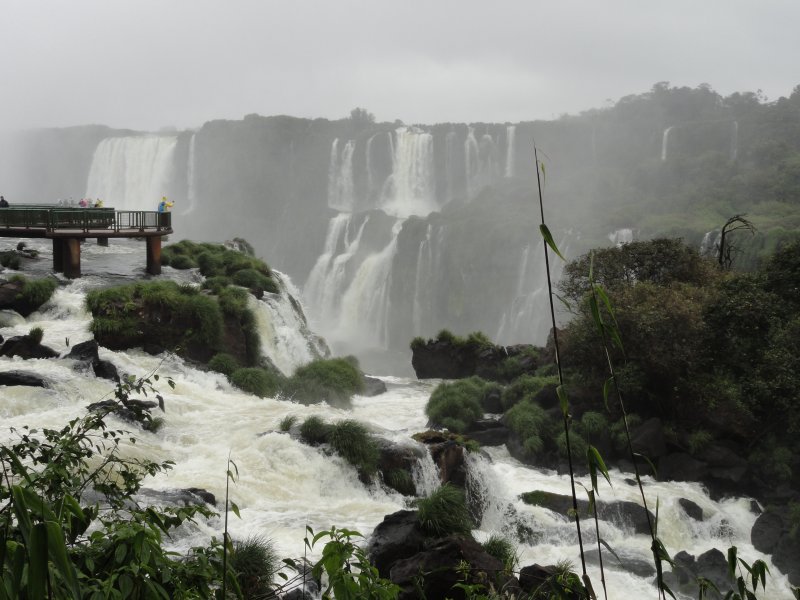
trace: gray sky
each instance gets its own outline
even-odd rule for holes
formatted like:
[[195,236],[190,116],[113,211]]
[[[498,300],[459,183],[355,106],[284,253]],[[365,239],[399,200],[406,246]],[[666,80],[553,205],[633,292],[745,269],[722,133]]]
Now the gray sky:
[[380,120],[400,119],[407,123],[491,121],[499,122],[549,118],[607,104],[628,94],[646,92],[658,80],[693,87],[705,82],[721,93],[762,90],[771,100],[788,94],[800,81],[799,0],[391,0],[0,0],[0,129],[101,123],[117,127],[155,130],[167,126],[193,129],[214,118],[238,119],[249,113],[340,118],[356,106],[366,107]]

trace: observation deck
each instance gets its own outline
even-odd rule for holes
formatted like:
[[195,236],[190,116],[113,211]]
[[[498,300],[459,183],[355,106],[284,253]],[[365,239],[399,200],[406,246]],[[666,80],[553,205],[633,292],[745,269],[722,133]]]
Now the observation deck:
[[161,238],[172,233],[171,212],[141,211],[118,211],[113,208],[66,208],[54,205],[20,204],[0,209],[0,237],[31,238],[47,238],[53,240],[53,268],[55,272],[62,272],[68,278],[80,277],[80,243],[88,238],[97,238],[98,244],[107,246],[109,238],[145,238],[146,244],[147,273],[161,274]]

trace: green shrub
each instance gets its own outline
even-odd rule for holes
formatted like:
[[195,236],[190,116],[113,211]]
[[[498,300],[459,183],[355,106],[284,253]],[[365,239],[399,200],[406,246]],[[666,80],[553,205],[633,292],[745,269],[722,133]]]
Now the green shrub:
[[197,266],[196,262],[186,255],[177,254],[179,255],[175,255],[169,259],[169,266],[175,269],[181,270],[185,270],[193,268]]
[[13,252],[2,252],[0,255],[0,264],[4,267],[16,270],[20,270],[21,261],[20,256]]
[[[582,460],[586,455],[588,445],[585,439],[574,429],[572,429],[569,436],[571,455],[574,460]],[[566,458],[568,455],[566,441],[566,434],[563,430],[556,438],[556,444],[558,451],[561,456]]]
[[515,405],[506,413],[504,419],[509,428],[518,435],[528,455],[533,457],[545,450],[545,441],[551,438],[555,423],[547,414],[545,410],[530,400],[526,400]]
[[229,376],[240,367],[235,357],[227,353],[218,353],[212,357],[207,366],[213,371]]
[[40,344],[43,338],[44,332],[42,328],[37,326],[30,329],[29,333],[27,335],[28,339],[34,344]]
[[487,541],[482,544],[485,551],[490,555],[498,559],[503,563],[505,572],[510,574],[516,569],[519,564],[520,558],[518,549],[512,541],[502,536],[496,535],[491,535]]
[[602,436],[607,435],[609,430],[609,423],[607,418],[604,414],[594,411],[588,411],[582,415],[580,421],[580,430],[587,438],[591,439]]
[[55,279],[48,277],[33,280],[20,276],[14,276],[11,281],[23,281],[23,287],[17,297],[18,300],[25,302],[33,306],[39,307],[50,299],[58,285]]
[[695,455],[705,449],[713,440],[713,435],[705,429],[697,429],[688,434],[686,441],[690,455]]
[[331,430],[331,426],[327,424],[318,416],[310,416],[300,425],[300,437],[307,443],[311,445],[315,445],[327,443],[329,435]]
[[231,383],[244,391],[260,397],[274,397],[280,389],[280,382],[277,376],[265,369],[254,367],[246,367],[235,370],[230,377]]
[[289,432],[296,422],[298,418],[294,415],[287,415],[281,419],[279,426],[279,430],[282,432]]
[[426,344],[426,340],[422,337],[416,336],[411,342],[409,347],[413,350],[411,351],[416,350],[425,346]]
[[385,473],[385,482],[387,486],[406,496],[414,496],[416,493],[416,488],[411,475],[408,471],[401,469],[393,469]]
[[333,425],[328,436],[328,440],[332,448],[341,456],[362,472],[368,475],[376,473],[379,454],[377,446],[364,426],[359,422],[352,420],[344,420]]
[[449,383],[441,383],[432,393],[425,410],[426,414],[433,423],[458,433],[462,433],[467,430],[470,425],[483,416],[483,409],[481,404],[487,385],[484,381],[476,377]]
[[[624,419],[621,418],[610,426],[610,430],[613,446],[617,451],[622,452],[628,448],[627,439],[625,432]],[[631,431],[642,422],[641,418],[636,414],[628,414],[627,417],[628,427]]]
[[428,535],[442,537],[453,534],[466,534],[471,531],[473,524],[472,519],[467,508],[463,491],[449,484],[445,484],[435,491],[429,497],[417,500],[418,517],[421,527]]
[[269,277],[252,268],[248,268],[237,271],[231,278],[234,284],[253,289],[259,289],[272,292],[277,292],[278,288],[274,281]]
[[215,294],[219,295],[221,291],[232,283],[231,279],[227,276],[216,276],[208,277],[203,283],[203,288],[211,290]]
[[308,404],[326,401],[331,405],[348,406],[353,395],[362,392],[364,388],[363,378],[359,370],[349,360],[341,358],[334,359],[319,359],[298,368],[287,384],[287,392],[297,401]]
[[547,385],[558,385],[558,378],[551,376],[547,377],[528,375],[522,375],[513,381],[504,391],[502,397],[502,403],[505,410],[509,409],[524,399],[531,399],[541,392]]
[[242,541],[236,541],[233,545],[233,551],[230,556],[230,566],[235,574],[241,591],[244,598],[263,598],[272,597],[273,581],[281,566],[281,561],[272,542],[262,536],[254,535]]

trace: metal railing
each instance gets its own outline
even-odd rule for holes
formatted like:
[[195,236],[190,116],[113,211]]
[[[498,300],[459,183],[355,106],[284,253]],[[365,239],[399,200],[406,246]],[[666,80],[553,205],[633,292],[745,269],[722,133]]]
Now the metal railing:
[[115,232],[171,229],[171,213],[151,211],[117,211],[113,208],[55,208],[44,205],[27,205],[0,208],[0,227],[22,229],[43,229],[49,232],[57,230],[77,230],[84,232],[103,230],[110,230]]

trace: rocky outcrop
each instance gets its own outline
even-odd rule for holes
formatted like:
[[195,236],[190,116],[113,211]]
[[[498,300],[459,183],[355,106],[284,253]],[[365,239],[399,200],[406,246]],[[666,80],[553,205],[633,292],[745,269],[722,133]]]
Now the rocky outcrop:
[[784,573],[788,575],[790,583],[796,586],[800,586],[800,533],[796,532],[792,536],[791,525],[786,515],[788,512],[785,508],[780,510],[769,510],[760,515],[756,521],[751,531],[751,541],[756,550],[772,555],[773,563]]
[[398,598],[402,600],[416,600],[421,597],[431,600],[459,600],[465,598],[464,591],[454,587],[457,583],[492,585],[496,588],[512,592],[520,590],[516,580],[504,574],[502,561],[488,554],[475,540],[468,537],[453,535],[433,541],[426,549],[410,557],[396,561],[390,571],[390,580],[401,588]]
[[418,340],[412,344],[412,365],[418,379],[438,378],[447,379],[458,379],[476,376],[492,381],[507,382],[523,373],[533,372],[537,366],[536,351],[532,345],[499,346],[489,343],[475,342],[470,338],[464,339],[441,335],[438,339],[425,342]]
[[385,393],[387,390],[386,384],[380,379],[366,375],[363,375],[364,389],[361,395],[368,397],[373,397]]
[[[641,505],[631,501],[619,501],[605,502],[598,499],[597,510],[599,519],[612,522],[619,527],[631,527],[638,534],[649,534],[648,515],[651,523],[655,523],[655,516],[650,512],[646,513]],[[542,491],[524,493],[520,498],[526,503],[547,508],[566,517],[573,508],[573,500],[571,496]],[[589,501],[578,498],[578,510],[581,518],[591,518],[589,511]]]
[[121,381],[116,367],[110,361],[99,359],[99,346],[95,340],[88,340],[72,347],[69,353],[63,357],[66,358],[76,360],[78,368],[84,367],[89,368],[93,371],[96,377],[108,379],[116,382]]
[[45,379],[35,374],[21,371],[10,371],[6,372],[0,372],[0,386],[18,386],[41,387],[48,387],[47,383]]
[[476,441],[482,446],[500,446],[506,443],[509,439],[510,431],[508,427],[500,421],[492,419],[482,419],[471,424],[465,435],[471,439]]
[[383,481],[386,485],[404,495],[413,496],[417,493],[413,479],[413,470],[420,458],[421,452],[418,446],[401,445],[379,437],[373,437],[379,451],[378,468],[382,475]]
[[39,359],[54,358],[59,356],[58,352],[42,344],[34,338],[29,335],[11,337],[5,341],[0,349],[0,356],[7,356],[11,357],[16,356],[26,359]]
[[438,468],[442,484],[451,483],[464,489],[466,485],[466,468],[464,462],[464,447],[456,435],[431,430],[413,435],[415,439],[428,447],[434,462]]
[[674,564],[672,571],[664,572],[664,582],[675,592],[681,592],[691,597],[698,597],[697,577],[702,577],[707,579],[717,586],[722,595],[719,594],[712,589],[707,590],[706,596],[709,600],[720,599],[725,593],[731,589],[731,583],[728,571],[727,559],[719,549],[712,549],[696,557],[683,551],[676,553],[673,558]]
[[104,411],[110,414],[114,414],[124,421],[140,425],[145,431],[154,431],[161,424],[152,415],[152,410],[157,407],[164,411],[163,401],[158,402],[134,399],[129,399],[125,400],[106,400],[90,404],[86,409],[93,412],[99,412]]
[[371,562],[378,570],[381,576],[388,579],[391,567],[399,560],[410,557],[423,549],[424,545],[424,536],[420,528],[416,510],[402,510],[384,517],[383,521],[377,525],[371,536],[367,550]]
[[14,279],[0,282],[0,309],[5,310],[12,310],[24,317],[28,316],[39,308],[44,303],[41,301],[35,302],[27,298],[23,293],[26,283],[24,278]]

